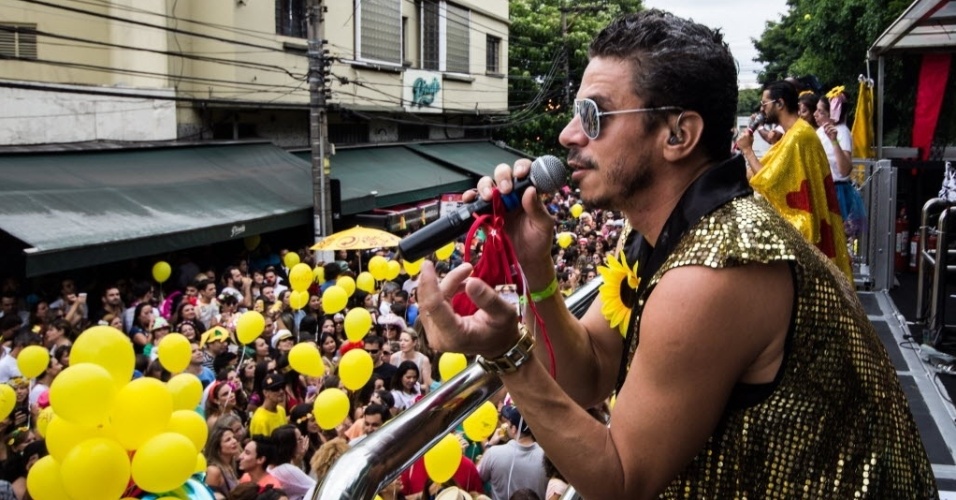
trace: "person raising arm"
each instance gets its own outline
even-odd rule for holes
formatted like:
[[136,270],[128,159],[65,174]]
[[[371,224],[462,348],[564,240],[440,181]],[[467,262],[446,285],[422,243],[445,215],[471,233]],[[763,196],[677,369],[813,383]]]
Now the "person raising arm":
[[[747,182],[743,158],[729,153],[736,108],[736,66],[721,33],[655,9],[618,18],[596,36],[575,103],[574,116],[559,136],[584,202],[590,207],[622,211],[632,229],[620,259],[627,263],[604,270],[605,288],[579,321],[551,291],[554,274],[548,254],[554,227],[532,187],[523,194],[521,211],[511,214],[506,227],[527,280],[527,288],[554,346],[556,379],[551,378],[542,333],[531,321],[519,326],[515,309],[462,264],[439,282],[433,264],[423,263],[419,289],[420,317],[436,350],[481,355],[484,367],[499,375],[545,452],[584,498],[708,498],[785,497],[800,489],[816,497],[845,498],[861,491],[879,498],[924,498],[936,495],[930,466],[892,365],[856,297],[838,270],[807,243]],[[478,196],[489,200],[493,183],[503,194],[511,191],[513,178],[527,175],[529,163],[522,161],[478,182]],[[609,426],[595,421],[585,409],[617,392]],[[480,310],[466,318],[453,313],[450,298],[463,291]]]

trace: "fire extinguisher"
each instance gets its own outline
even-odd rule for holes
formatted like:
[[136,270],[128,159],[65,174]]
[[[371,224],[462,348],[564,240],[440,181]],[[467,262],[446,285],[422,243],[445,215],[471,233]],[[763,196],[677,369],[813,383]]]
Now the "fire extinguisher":
[[929,251],[935,251],[937,243],[937,236],[931,228],[928,232],[927,242],[925,246],[922,244],[919,232],[914,233],[912,240],[911,238],[910,251],[911,253],[909,263],[909,269],[914,272],[918,270],[918,265],[920,252],[924,250]]
[[[906,251],[912,246],[909,238],[908,229],[908,221],[905,206],[900,208],[899,214],[896,220],[895,237],[896,235],[895,246],[895,269],[900,273],[906,266],[907,261],[906,257],[908,252],[912,256],[915,252]],[[915,268],[915,261],[911,260],[910,264],[911,270]]]

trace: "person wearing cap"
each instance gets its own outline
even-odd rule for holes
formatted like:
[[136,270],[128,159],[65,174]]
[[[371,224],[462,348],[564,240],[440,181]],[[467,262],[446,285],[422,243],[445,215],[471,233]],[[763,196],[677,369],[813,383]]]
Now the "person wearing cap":
[[143,349],[143,354],[154,360],[158,358],[158,350],[157,348],[162,339],[170,332],[170,326],[167,320],[161,316],[156,316],[151,324],[150,329],[149,341]]
[[291,331],[287,329],[279,329],[272,337],[271,342],[273,349],[277,350],[281,354],[287,354],[295,344],[295,339]]
[[490,483],[493,498],[510,498],[513,493],[526,487],[537,493],[543,499],[546,492],[548,479],[544,466],[544,451],[537,443],[528,423],[522,419],[521,414],[515,406],[507,405],[501,409],[501,418],[507,422],[507,435],[511,439],[504,444],[488,447],[478,465],[478,471],[482,480]]
[[283,406],[285,399],[285,377],[277,372],[267,373],[263,380],[262,391],[264,398],[263,402],[255,411],[249,423],[249,435],[254,436],[271,436],[273,430],[288,423],[286,412]]
[[406,329],[407,325],[404,320],[393,313],[389,312],[389,313],[380,315],[377,322],[383,327],[386,340],[391,341],[398,341],[400,332]]
[[200,347],[202,348],[203,362],[203,366],[214,371],[214,363],[217,356],[228,350],[229,333],[225,328],[217,326],[203,333],[200,339]]

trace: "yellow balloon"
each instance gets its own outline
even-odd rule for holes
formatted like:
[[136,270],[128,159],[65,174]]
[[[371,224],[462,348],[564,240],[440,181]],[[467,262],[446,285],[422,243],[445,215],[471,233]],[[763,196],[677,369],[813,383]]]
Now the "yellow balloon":
[[580,217],[584,210],[583,206],[580,204],[575,204],[570,208],[570,212],[572,216],[576,218]]
[[354,391],[360,389],[370,380],[374,367],[374,363],[369,353],[363,349],[352,349],[341,358],[338,369],[340,378],[343,385],[347,388]]
[[323,266],[317,266],[313,271],[313,278],[316,283],[321,284],[325,282],[325,272]]
[[308,291],[302,290],[304,291],[292,291],[289,298],[289,303],[293,310],[299,310],[303,308],[309,301],[310,295]]
[[289,270],[289,283],[294,291],[306,291],[311,285],[313,281],[313,277],[312,270],[307,263],[298,263]]
[[168,425],[167,430],[187,437],[195,447],[197,453],[201,451],[205,445],[208,435],[209,429],[205,419],[198,412],[191,410],[178,410],[173,412],[168,421]]
[[162,338],[157,346],[158,358],[162,366],[171,373],[175,374],[184,371],[189,364],[191,357],[191,346],[189,340],[183,335],[179,333],[169,333]]
[[151,492],[167,492],[182,486],[191,475],[196,466],[196,451],[192,442],[185,436],[170,431],[156,436],[145,442],[136,452],[132,460],[131,471],[134,482],[142,489]]
[[[132,378],[135,362],[135,357],[132,344],[127,336],[122,332],[112,327],[97,325],[84,331],[73,344],[70,357],[70,364],[91,363],[96,364],[107,370],[113,379],[117,389],[129,382]],[[59,374],[56,379],[61,378],[63,374]]]
[[283,262],[287,268],[292,268],[296,265],[300,263],[300,256],[295,252],[290,251],[285,254],[283,258]]
[[312,377],[319,377],[323,376],[325,368],[318,350],[312,343],[300,343],[293,346],[288,355],[289,363],[294,370],[304,375]]
[[198,406],[202,397],[203,388],[199,378],[190,373],[182,373],[173,377],[166,383],[168,391],[171,393],[173,403],[172,410],[193,410]]
[[371,294],[375,292],[375,280],[371,273],[366,271],[359,274],[355,280],[357,288]]
[[166,430],[173,411],[173,397],[162,382],[152,377],[142,377],[131,382],[121,389],[116,396],[111,417],[112,425],[118,442],[127,450],[137,450],[141,444]]
[[261,235],[252,235],[244,238],[244,246],[246,250],[251,252],[257,248],[261,242]]
[[463,421],[463,428],[466,436],[472,441],[480,443],[489,438],[498,427],[498,412],[494,404],[490,402],[485,402]]
[[426,471],[431,479],[436,483],[444,483],[451,479],[458,468],[460,464],[462,456],[462,450],[460,441],[452,434],[448,434],[425,454],[424,458]]
[[401,270],[401,266],[398,261],[391,260],[387,262],[386,277],[387,280],[393,280],[399,276]]
[[422,263],[423,263],[424,259],[419,259],[419,260],[412,262],[406,260],[403,263],[405,271],[411,276],[417,275],[420,271]]
[[447,352],[442,354],[439,360],[439,374],[440,372],[442,382],[449,380],[467,367],[467,360],[464,354]]
[[89,426],[96,426],[107,421],[113,403],[117,393],[117,388],[109,373],[103,367],[90,363],[71,364],[71,366],[64,370],[56,377],[51,385],[49,395],[50,402],[56,414],[77,424]]
[[376,255],[369,260],[368,265],[368,270],[377,281],[382,281],[386,279],[385,277],[387,272],[387,261],[384,257]]
[[346,315],[344,322],[344,327],[348,341],[357,342],[363,339],[369,332],[372,325],[372,318],[370,312],[366,309],[362,307],[357,307],[350,310]]
[[557,235],[557,242],[561,248],[567,248],[573,244],[575,237],[574,233],[566,232],[562,232]]
[[155,263],[152,269],[152,275],[158,283],[163,283],[168,280],[171,274],[171,265],[164,261],[160,261]]
[[[61,463],[60,471],[64,486],[70,497],[77,499],[119,498],[126,489],[130,475],[130,462],[126,451],[116,441],[104,438],[93,438],[80,443],[68,453]],[[172,464],[164,464],[165,468]]]
[[48,426],[55,415],[51,406],[49,406],[39,411],[36,421],[36,426],[37,432],[42,438],[46,438]]
[[47,369],[50,360],[49,351],[45,348],[38,345],[32,345],[24,348],[16,359],[18,368],[23,376],[30,378],[35,378]]
[[61,476],[60,464],[51,456],[47,455],[34,463],[29,472],[27,479],[27,489],[32,499],[37,500],[61,500],[69,498]]
[[252,343],[255,339],[261,335],[265,327],[265,320],[261,313],[257,311],[247,311],[240,316],[236,323],[236,333],[239,340],[242,344],[247,344]]
[[208,466],[207,461],[202,452],[197,454],[196,465],[193,473],[205,473]]
[[323,292],[322,301],[322,305],[323,309],[326,314],[334,314],[344,309],[347,303],[348,296],[344,289],[337,285],[332,285]]
[[325,430],[333,429],[344,421],[348,414],[350,405],[348,396],[342,390],[335,388],[331,388],[323,391],[318,394],[314,402],[313,414],[319,427]]
[[9,416],[16,404],[16,392],[9,384],[0,384],[0,420],[4,420]]
[[46,442],[49,453],[57,460],[62,462],[72,449],[82,442],[94,438],[114,439],[114,434],[110,425],[106,424],[93,427],[75,424],[55,414],[46,427]]
[[436,250],[435,253],[436,257],[440,260],[446,260],[450,258],[455,249],[455,242],[451,242]]
[[346,293],[347,297],[351,297],[353,295],[356,288],[356,282],[352,277],[348,276],[341,276],[336,280],[336,285],[343,289]]

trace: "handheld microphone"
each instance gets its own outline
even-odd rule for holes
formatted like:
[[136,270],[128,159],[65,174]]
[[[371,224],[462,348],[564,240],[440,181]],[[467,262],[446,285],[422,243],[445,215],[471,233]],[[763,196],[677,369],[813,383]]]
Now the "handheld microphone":
[[763,112],[758,112],[750,121],[747,127],[752,136],[760,126],[761,127],[766,121],[766,117]]
[[[399,255],[405,260],[414,262],[422,258],[468,231],[476,219],[475,214],[489,214],[492,210],[492,202],[480,199],[461,206],[451,213],[427,225],[403,239],[398,246]],[[540,193],[550,193],[556,191],[566,183],[567,170],[561,160],[554,156],[546,155],[533,160],[529,175],[522,179],[515,179],[512,192],[501,197],[506,209],[511,211],[520,206],[523,193],[530,186],[535,186]]]

